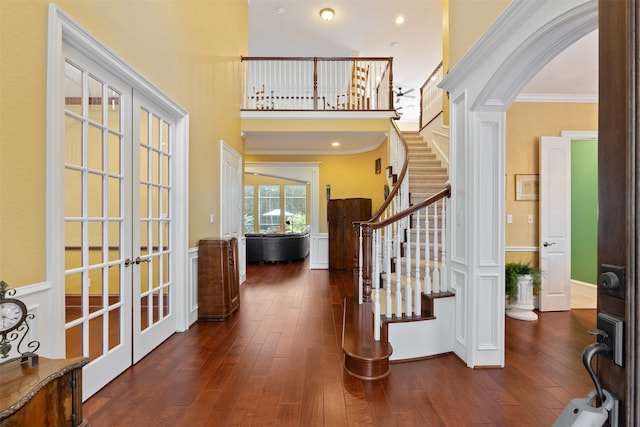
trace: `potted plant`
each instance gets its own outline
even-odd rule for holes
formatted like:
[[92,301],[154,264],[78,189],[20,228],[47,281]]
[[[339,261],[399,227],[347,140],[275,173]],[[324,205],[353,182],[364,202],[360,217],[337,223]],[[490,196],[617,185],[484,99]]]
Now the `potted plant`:
[[506,315],[510,317],[522,320],[537,320],[537,314],[533,312],[533,296],[534,290],[539,291],[541,283],[541,275],[539,269],[530,265],[530,263],[514,262],[510,262],[505,265],[505,293],[508,297],[509,307],[506,311]]

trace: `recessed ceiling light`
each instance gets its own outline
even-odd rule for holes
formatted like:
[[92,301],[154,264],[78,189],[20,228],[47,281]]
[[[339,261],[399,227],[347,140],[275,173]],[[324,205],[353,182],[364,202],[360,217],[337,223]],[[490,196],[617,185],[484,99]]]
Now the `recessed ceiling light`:
[[280,15],[284,13],[284,8],[281,6],[277,6],[275,10],[276,14]]
[[334,147],[336,147],[340,146],[340,142],[336,141],[335,141],[330,144]]
[[329,8],[322,8],[319,13],[322,19],[326,21],[328,21],[332,20],[335,14],[335,12],[333,9]]
[[400,15],[396,17],[395,22],[395,23],[399,25],[404,23],[405,21],[404,17],[401,15]]
[[390,43],[390,47],[395,48],[393,47],[397,47],[398,43],[395,41],[394,41]]

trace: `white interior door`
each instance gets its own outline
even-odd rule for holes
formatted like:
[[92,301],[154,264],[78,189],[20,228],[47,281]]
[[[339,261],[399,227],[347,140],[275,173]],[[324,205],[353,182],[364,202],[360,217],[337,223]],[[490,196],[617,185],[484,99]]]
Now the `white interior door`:
[[220,181],[221,185],[220,190],[221,201],[220,210],[221,220],[220,224],[221,228],[221,236],[226,239],[233,237],[239,239],[242,232],[242,159],[240,155],[227,145],[221,142],[221,172]]
[[221,140],[220,147],[221,164],[220,171],[220,219],[220,234],[223,238],[228,239],[234,237],[238,239],[238,265],[241,284],[246,279],[246,247],[242,229],[243,225],[243,185],[242,156]]
[[542,282],[540,297],[540,311],[556,311],[569,310],[571,305],[571,139],[567,137],[553,137],[541,136],[540,141],[540,173],[539,177],[540,211],[540,263]]
[[65,330],[66,357],[87,356],[92,360],[84,369],[83,384],[83,398],[89,397],[131,364],[132,340],[131,334],[132,284],[132,266],[126,259],[131,256],[133,225],[131,213],[132,206],[131,143],[131,89],[74,50],[68,48],[65,52],[64,74],[65,78],[64,101],[65,111],[64,144],[64,236]]
[[173,169],[172,154],[175,141],[175,123],[173,118],[153,102],[134,91],[133,102],[133,124],[134,146],[132,153],[133,163],[133,175],[137,181],[133,188],[133,207],[132,216],[137,223],[133,233],[133,252],[132,259],[134,263],[133,276],[133,364],[138,361],[176,331],[175,296],[172,262],[175,254],[173,250],[173,205],[174,193],[171,174]]
[[64,152],[63,208],[64,212],[65,357],[83,356],[92,359],[83,372],[83,399],[87,398],[149,352],[176,330],[174,278],[175,273],[173,221],[174,194],[173,185],[174,163],[175,119],[149,100],[134,93],[133,89],[72,48],[66,47],[64,51],[64,140],[61,148]]

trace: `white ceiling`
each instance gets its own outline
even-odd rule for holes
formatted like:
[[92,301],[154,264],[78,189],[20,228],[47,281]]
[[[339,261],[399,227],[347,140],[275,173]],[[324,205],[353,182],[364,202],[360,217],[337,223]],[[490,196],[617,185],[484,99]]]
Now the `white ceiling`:
[[[393,57],[394,87],[402,87],[403,91],[414,89],[411,93],[415,98],[404,97],[395,105],[403,107],[400,122],[418,122],[419,110],[419,89],[442,59],[442,0],[335,0],[329,1],[303,0],[249,0],[249,56],[340,56]],[[574,44],[550,63],[521,92],[520,100],[597,100],[597,30]],[[300,144],[299,135],[253,135],[245,135],[245,148],[248,153],[264,150],[285,152],[294,143]],[[349,138],[348,134],[338,135],[319,132],[305,140],[306,151],[324,151],[330,141]],[[381,136],[375,132],[370,139],[353,134],[353,143],[347,143],[345,149],[354,152],[371,145]],[[323,21],[319,16],[319,10],[330,6],[337,13],[332,21]],[[395,18],[400,14],[406,19],[402,25],[395,24]]]
[[[279,132],[275,131],[271,132],[251,131],[244,134],[246,154],[289,154],[306,155],[329,154],[353,154],[371,151],[379,146],[387,136],[385,132],[375,131],[355,131],[351,132],[339,131],[293,131]],[[332,146],[332,142],[340,142],[339,146]]]

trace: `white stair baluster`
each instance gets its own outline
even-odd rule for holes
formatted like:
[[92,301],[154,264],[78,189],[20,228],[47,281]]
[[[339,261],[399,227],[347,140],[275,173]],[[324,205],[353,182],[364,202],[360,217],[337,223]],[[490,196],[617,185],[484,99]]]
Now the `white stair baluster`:
[[376,230],[372,233],[373,245],[373,257],[374,261],[373,276],[373,285],[375,289],[374,302],[374,340],[379,341],[380,339],[380,298],[379,287],[380,283],[379,270],[380,265],[379,258],[380,242],[379,244],[380,230]]
[[379,276],[380,270],[380,266],[378,257],[379,252],[378,241],[378,230],[373,230],[371,235],[372,241],[372,278],[371,276],[372,284],[372,290],[378,290],[379,288],[380,280]]
[[406,270],[405,274],[406,278],[405,293],[405,312],[406,316],[411,316],[413,312],[412,303],[411,275],[411,264],[412,260],[411,253],[411,231],[410,216],[407,216],[403,222],[406,222],[405,231],[406,240],[404,244],[405,246],[405,258]]
[[392,293],[391,284],[391,265],[392,245],[391,247],[392,239],[392,225],[388,225],[385,229],[385,233],[386,253],[385,257],[386,263],[385,279],[386,309],[386,317],[391,319],[393,310],[391,297]]
[[438,212],[437,207],[438,205],[437,200],[434,204],[434,214],[433,218],[434,226],[434,243],[433,248],[434,254],[433,261],[434,259],[433,274],[433,293],[440,293],[440,273],[438,265]]
[[395,261],[396,288],[396,316],[401,318],[402,314],[402,299],[401,278],[402,274],[401,261],[401,252],[400,248],[401,244],[400,235],[400,220],[394,224],[396,228],[394,241],[396,258]]
[[447,279],[446,262],[446,238],[445,240],[446,232],[446,199],[442,199],[442,211],[441,220],[442,224],[441,231],[441,273],[440,277],[441,285],[441,292],[446,292],[448,289]]
[[432,290],[431,275],[430,270],[431,272],[430,262],[431,264],[430,253],[430,239],[429,230],[430,226],[429,213],[429,205],[425,209],[425,263],[424,290],[425,294],[431,294]]
[[421,283],[420,279],[421,275],[420,268],[421,259],[420,252],[420,213],[419,209],[416,213],[416,229],[415,233],[416,239],[415,243],[416,249],[415,259],[416,267],[415,271],[414,296],[414,311],[416,315],[421,315]]

